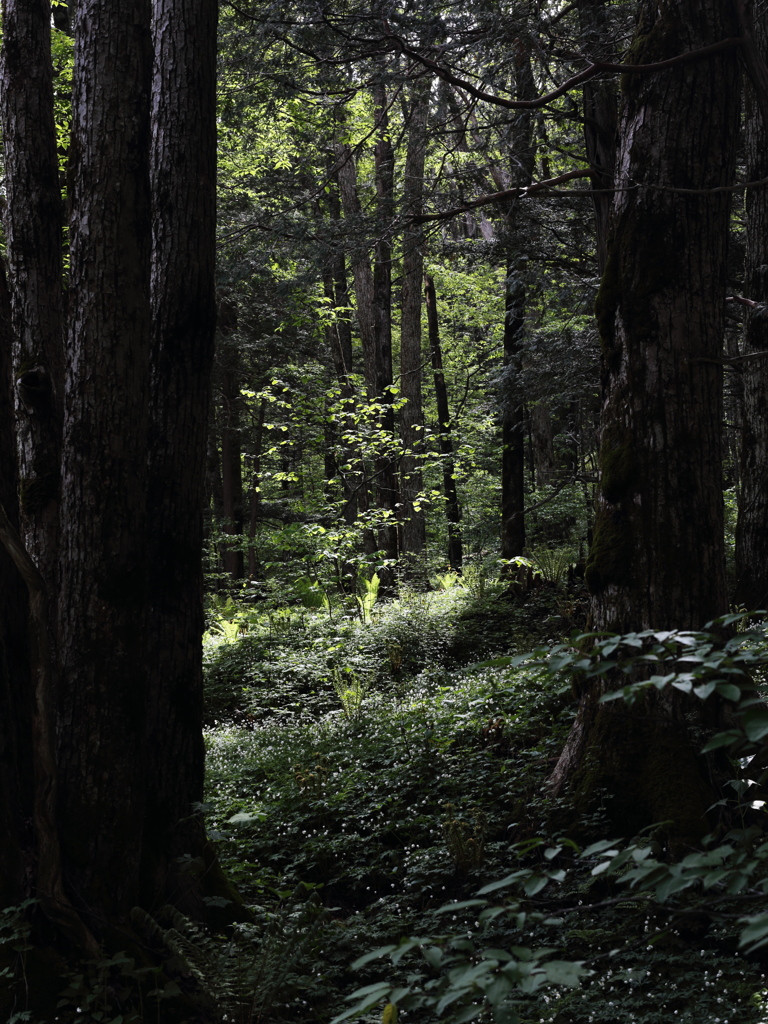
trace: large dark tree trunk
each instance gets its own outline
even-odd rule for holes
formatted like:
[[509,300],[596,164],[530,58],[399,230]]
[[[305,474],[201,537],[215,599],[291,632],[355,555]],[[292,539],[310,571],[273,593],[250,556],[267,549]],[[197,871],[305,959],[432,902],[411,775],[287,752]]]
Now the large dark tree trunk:
[[[4,839],[0,847],[0,907],[19,904],[29,893],[25,867],[33,857],[32,847],[36,837],[30,835],[26,824],[32,817],[33,795],[33,766],[31,718],[31,694],[27,639],[27,595],[22,578],[16,569],[4,545],[0,544],[0,709],[0,827]],[[13,409],[7,398],[12,392],[11,351],[13,337],[10,302],[4,267],[0,266],[0,386],[2,397],[0,404],[0,517],[4,510],[15,532],[19,528],[17,498],[18,479]],[[0,1010],[5,1008],[0,998]]]
[[[594,627],[603,630],[626,631],[651,628],[698,628],[727,609],[724,561],[721,447],[722,393],[722,346],[729,207],[728,193],[707,191],[732,182],[738,124],[738,67],[736,53],[729,51],[657,72],[624,77],[616,194],[606,267],[596,305],[603,356],[600,476],[595,532],[587,566]],[[600,789],[607,790],[614,827],[630,833],[653,821],[672,819],[677,837],[692,838],[707,830],[705,811],[713,799],[712,780],[702,776],[689,726],[705,727],[702,703],[675,692],[655,694],[638,714],[596,703],[596,691],[584,693],[577,721],[553,777],[558,788],[569,782],[580,799],[594,799]],[[636,38],[627,60],[634,64],[664,60],[735,35],[728,8],[717,0],[641,4]]]
[[[21,402],[20,461],[34,476],[27,489],[41,497],[22,523],[27,547],[19,542],[11,394],[11,317],[4,275],[0,279],[0,538],[13,559],[0,552],[0,826],[4,828],[0,890],[5,905],[31,893],[74,948],[98,954],[93,935],[109,944],[109,925],[138,904],[151,908],[168,901],[201,912],[200,883],[180,876],[181,855],[203,856],[207,879],[218,877],[201,825],[191,814],[202,793],[201,686],[202,589],[201,584],[202,488],[214,317],[213,288],[215,153],[214,80],[216,5],[194,0],[158,0],[155,10],[156,78],[152,85],[152,26],[149,0],[81,0],[76,11],[71,173],[69,332],[62,397],[60,214],[58,171],[37,152],[52,122],[45,67],[50,45],[50,11],[34,3],[18,15],[7,2],[4,17],[4,124],[8,186],[23,190],[8,212],[9,253],[14,279],[13,321]],[[38,488],[42,452],[59,479],[58,401],[63,397],[64,415],[61,449],[61,529],[49,515],[57,486]],[[46,627],[47,596],[58,599],[58,652]],[[55,652],[59,671],[56,708],[51,671]],[[58,560],[58,586],[45,577],[52,560]]]
[[11,288],[13,336],[13,378],[17,383],[17,408],[22,537],[51,594],[55,593],[58,564],[58,517],[64,348],[62,341],[62,206],[53,111],[50,17],[50,4],[44,0],[5,0],[3,7],[3,34],[1,78],[6,203],[5,228]]
[[[765,483],[768,461],[768,358],[758,357],[743,362],[743,429],[741,451],[741,493],[736,534],[736,578],[735,601],[751,610],[768,608],[768,488]],[[754,188],[746,192],[746,227],[747,243],[745,273],[745,293],[757,306],[747,307],[744,337],[744,355],[768,351],[768,197],[764,188]],[[745,139],[747,180],[756,180],[768,175],[768,131],[753,89],[748,84],[746,91]],[[768,19],[763,11],[754,25],[755,40],[763,57],[768,56]]]
[[152,321],[148,511],[149,601],[148,643],[149,699],[146,733],[149,779],[144,836],[144,882],[154,899],[159,893],[178,904],[191,879],[179,879],[178,858],[185,853],[199,854],[204,838],[199,818],[192,816],[193,804],[202,800],[204,750],[202,740],[202,599],[203,487],[216,310],[214,288],[216,151],[215,100],[217,3],[213,0],[155,0],[152,26],[155,56],[152,89],[152,140],[150,169],[153,237],[151,288]]
[[[402,537],[401,553],[408,559],[423,554],[426,542],[425,516],[419,497],[423,490],[423,477],[421,466],[423,439],[421,313],[422,307],[424,232],[419,225],[407,223],[403,233],[403,277],[401,311],[401,356],[400,360],[401,394],[406,401],[401,413],[401,425],[404,453],[401,461]],[[427,121],[430,97],[429,83],[422,80],[413,85],[403,191],[403,214],[407,219],[421,214],[423,206],[424,178],[427,138]],[[405,570],[412,575],[417,570],[406,561]]]
[[80,0],[76,12],[71,179],[71,239],[69,362],[66,375],[61,524],[59,766],[61,827],[68,885],[82,903],[106,916],[123,914],[139,901],[147,776],[145,759],[136,755],[144,745],[146,704],[149,697],[145,642],[147,599],[146,560],[146,517],[150,318],[149,90],[151,67],[150,8],[146,0]]

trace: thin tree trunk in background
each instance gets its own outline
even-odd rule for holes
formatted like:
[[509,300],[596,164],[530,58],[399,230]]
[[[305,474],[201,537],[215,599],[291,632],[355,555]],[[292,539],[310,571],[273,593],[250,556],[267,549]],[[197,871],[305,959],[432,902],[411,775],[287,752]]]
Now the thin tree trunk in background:
[[[391,231],[394,214],[394,151],[390,137],[385,86],[380,81],[373,85],[374,115],[377,126],[377,141],[375,151],[375,172],[377,193],[376,242],[374,252],[373,287],[373,314],[375,373],[375,396],[382,404],[381,428],[387,439],[395,437],[392,355],[392,289],[391,285],[392,253]],[[397,505],[399,500],[396,462],[389,453],[383,453],[375,462],[377,503],[385,518],[379,532],[379,546],[388,560],[397,560],[398,553]],[[381,576],[383,585],[388,586],[390,573],[386,572]]]
[[[356,305],[356,318],[363,351],[366,385],[370,396],[374,396],[376,384],[375,342],[373,302],[374,284],[369,256],[358,239],[352,250],[351,259]],[[337,145],[336,150],[338,168],[337,172],[342,210],[350,233],[356,229],[362,234],[364,218],[358,194],[356,165],[350,146]]]
[[[400,361],[401,395],[407,401],[401,412],[401,425],[404,453],[401,461],[402,535],[402,554],[411,557],[423,555],[426,543],[425,515],[417,496],[423,493],[423,477],[421,466],[424,444],[423,430],[421,309],[422,305],[424,232],[420,225],[408,224],[408,218],[421,214],[423,210],[424,182],[430,91],[429,81],[421,80],[413,85],[404,176],[402,213],[407,222],[403,232],[403,276],[401,308],[401,354]],[[415,566],[410,570],[406,560],[405,572],[414,572]]]
[[[768,465],[768,361],[762,357],[743,361],[743,423],[740,466],[741,488],[736,534],[736,575],[735,602],[751,610],[768,608],[768,489],[765,485],[765,476]],[[745,292],[747,297],[761,305],[745,309],[744,354],[768,350],[768,318],[764,309],[768,300],[768,199],[765,189],[749,189],[746,194],[746,231]],[[751,84],[747,83],[746,90],[745,130],[746,154],[746,174],[768,175],[768,132]],[[764,59],[768,54],[768,23],[764,9],[754,21],[754,38]]]
[[[350,259],[353,276],[355,296],[355,314],[363,352],[365,381],[368,397],[375,397],[377,383],[373,301],[374,280],[369,257],[358,239],[351,252]],[[338,145],[335,148],[340,199],[345,221],[352,231],[356,225],[361,236],[363,232],[363,214],[358,194],[356,165],[350,147]],[[366,478],[365,466],[361,465],[360,479],[356,485],[356,499],[359,511],[365,512],[369,511],[371,484]],[[374,554],[377,549],[377,540],[373,530],[365,529],[363,537],[363,547],[367,554]]]
[[148,637],[150,694],[147,727],[150,784],[145,819],[143,869],[156,899],[158,892],[184,906],[183,892],[193,880],[179,870],[179,856],[200,853],[205,838],[199,817],[191,815],[193,804],[202,800],[204,750],[202,741],[203,523],[203,489],[216,312],[214,285],[216,148],[215,99],[217,5],[215,0],[155,0],[152,27],[155,57],[152,90],[151,176],[153,241],[151,291],[152,315],[149,475],[149,622]]
[[235,548],[226,542],[222,549],[222,559],[225,571],[234,583],[244,577],[244,555],[241,541],[244,528],[244,504],[242,472],[241,425],[242,397],[240,393],[240,380],[241,376],[239,351],[230,337],[236,326],[237,314],[235,307],[227,297],[220,302],[219,317],[219,337],[218,362],[221,372],[221,454],[223,531],[227,536],[240,538]]
[[[330,261],[324,272],[324,292],[333,316],[326,329],[326,341],[331,354],[340,391],[341,408],[340,421],[342,435],[349,432],[348,426],[355,420],[355,391],[351,378],[353,353],[349,295],[344,254],[339,251]],[[341,442],[342,462],[340,466],[334,455],[334,469],[332,475],[339,475],[344,499],[343,515],[346,522],[354,523],[357,517],[361,478],[361,468],[353,469],[354,464],[358,461],[352,445],[340,439],[335,439],[334,446]],[[332,221],[338,224],[341,220],[341,206],[337,192],[331,190],[327,200]]]
[[[526,232],[519,200],[513,200],[505,216],[508,257],[505,287],[504,360],[504,392],[502,399],[501,523],[500,552],[502,559],[511,559],[522,554],[525,546],[525,416],[519,381],[520,377],[526,306],[525,268],[527,261]],[[533,114],[529,111],[519,111],[511,132],[512,179],[516,185],[528,185],[532,180],[535,158],[533,131]],[[536,93],[530,58],[529,45],[521,42],[515,56],[516,96],[521,99],[533,99]]]
[[[44,0],[4,0],[2,57],[0,67],[6,199],[5,228],[11,290],[13,335],[13,378],[17,383],[17,428],[21,505],[21,534],[26,548],[42,575],[53,602],[57,587],[58,561],[58,527],[64,350],[63,339],[62,236],[63,216],[54,120],[51,52],[50,5]],[[52,602],[49,618],[55,624],[55,608]]]
[[536,488],[541,488],[549,485],[554,477],[555,464],[553,443],[554,439],[554,429],[550,407],[546,402],[538,402],[530,408],[530,424],[531,444]]
[[108,916],[124,914],[139,901],[147,765],[143,756],[148,685],[145,643],[147,586],[146,571],[147,545],[146,512],[150,326],[149,269],[151,219],[148,151],[151,60],[150,9],[146,0],[79,0],[76,17],[71,182],[70,360],[66,378],[62,486],[60,619],[59,815],[69,888],[87,905]]
[[443,474],[443,484],[446,503],[446,516],[448,524],[448,559],[450,567],[457,571],[461,569],[463,560],[463,551],[461,529],[461,510],[458,499],[450,413],[443,368],[436,295],[434,281],[428,274],[425,278],[425,295],[431,358],[434,376],[435,393],[438,419],[438,427]]
[[[606,267],[596,305],[603,356],[600,477],[594,538],[586,568],[594,627],[599,630],[700,629],[708,620],[727,611],[724,558],[721,444],[722,402],[722,349],[729,212],[728,193],[708,192],[733,181],[738,127],[738,56],[731,51],[624,81],[620,126],[619,185],[614,201]],[[691,842],[709,830],[705,811],[717,798],[717,781],[697,758],[701,734],[716,725],[717,706],[674,691],[650,692],[640,712],[598,703],[599,686],[585,689],[574,726],[552,777],[556,792],[568,783],[578,814],[600,801],[610,817],[612,830],[631,835],[650,823],[669,819],[672,840]],[[737,34],[728,7],[715,0],[660,5],[643,0],[631,62],[648,64],[704,47]]]
[[248,535],[249,539],[248,550],[248,576],[253,582],[257,579],[259,572],[259,566],[256,554],[255,543],[256,530],[259,522],[259,513],[261,502],[261,459],[263,448],[264,425],[267,405],[266,399],[262,399],[254,431],[252,435],[254,448],[250,489],[251,493]]
[[[590,178],[596,230],[596,250],[599,274],[604,271],[608,252],[609,227],[613,197],[612,189],[615,171],[618,136],[618,113],[616,80],[610,77],[606,78],[595,77],[583,85],[585,155],[591,171]],[[608,18],[606,0],[579,0],[578,11],[584,50],[591,60],[616,60],[615,50],[616,41]]]

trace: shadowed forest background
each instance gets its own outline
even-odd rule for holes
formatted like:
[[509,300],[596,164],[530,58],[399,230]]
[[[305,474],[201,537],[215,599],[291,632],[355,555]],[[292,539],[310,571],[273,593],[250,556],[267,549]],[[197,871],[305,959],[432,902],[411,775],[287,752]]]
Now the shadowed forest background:
[[0,829],[0,1011],[7,1022],[302,1022],[560,1024],[678,1021],[756,1024],[768,1020],[765,633],[768,598],[768,12],[758,0],[409,3],[220,3],[209,0],[3,0],[0,87],[3,145],[3,270],[0,280]]

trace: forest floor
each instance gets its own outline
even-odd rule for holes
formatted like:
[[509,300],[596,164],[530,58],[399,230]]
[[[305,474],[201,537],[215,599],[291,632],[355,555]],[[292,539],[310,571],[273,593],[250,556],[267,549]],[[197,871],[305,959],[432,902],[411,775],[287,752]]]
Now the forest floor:
[[[500,585],[476,578],[470,587],[453,580],[432,592],[403,591],[399,599],[357,611],[213,603],[206,642],[207,824],[225,869],[250,909],[252,919],[208,954],[207,985],[226,1020],[327,1023],[354,1010],[365,1023],[493,1020],[500,1024],[637,1024],[675,1020],[695,1024],[749,1024],[768,1021],[765,949],[743,956],[738,950],[740,906],[703,904],[702,885],[683,885],[652,835],[613,845],[599,806],[588,820],[576,819],[566,799],[552,797],[547,781],[576,712],[570,684],[543,660],[512,664],[509,657],[563,641],[583,627],[584,596],[577,587],[546,585],[522,598],[509,597]],[[718,854],[726,885],[728,863],[757,841],[754,828]],[[629,868],[659,864],[631,889]]]

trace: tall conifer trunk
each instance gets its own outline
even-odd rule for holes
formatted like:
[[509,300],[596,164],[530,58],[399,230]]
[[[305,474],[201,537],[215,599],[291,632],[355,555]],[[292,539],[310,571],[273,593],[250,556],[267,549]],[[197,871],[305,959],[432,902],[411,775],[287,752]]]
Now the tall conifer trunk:
[[[407,400],[401,414],[401,423],[404,454],[401,463],[402,528],[402,554],[411,558],[423,554],[426,542],[425,515],[418,498],[423,489],[421,458],[423,450],[422,353],[421,310],[422,306],[424,232],[420,225],[407,223],[403,233],[403,268],[400,375],[402,397]],[[422,80],[415,83],[412,91],[403,194],[403,214],[407,218],[422,214],[430,89],[428,81]],[[406,564],[405,569],[413,575],[416,567]]]
[[[55,594],[58,568],[58,530],[64,353],[62,314],[62,205],[54,121],[51,53],[50,4],[45,0],[5,0],[3,7],[3,40],[0,73],[6,202],[5,229],[11,289],[13,340],[13,378],[15,382],[21,504],[21,536],[51,595]],[[51,605],[49,619],[55,624],[55,606]]]
[[[698,627],[727,610],[724,562],[721,445],[722,395],[722,347],[729,208],[728,193],[708,191],[733,181],[738,120],[738,62],[732,50],[651,73],[624,75],[617,182],[606,263],[596,307],[603,355],[600,478],[594,538],[587,565],[594,627],[605,631]],[[676,836],[692,839],[708,830],[704,812],[712,802],[712,783],[697,760],[696,741],[688,727],[704,727],[705,706],[675,691],[654,693],[640,713],[596,702],[598,693],[593,686],[584,692],[577,720],[553,776],[558,788],[567,782],[584,802],[607,789],[613,826],[631,834],[650,822],[671,819]],[[718,42],[736,33],[728,6],[718,0],[641,3],[637,32],[627,60],[633,64],[659,61]]]
[[79,0],[76,13],[72,143],[69,362],[66,375],[61,528],[59,762],[62,835],[69,887],[84,903],[108,916],[125,912],[139,899],[147,766],[137,752],[143,749],[148,685],[145,640],[147,588],[146,569],[147,540],[146,519],[150,317],[149,91],[151,68],[150,11],[148,0]]
[[458,498],[455,463],[447,388],[444,376],[436,293],[433,277],[426,275],[425,280],[425,294],[428,322],[428,329],[438,420],[438,431],[443,473],[443,483],[448,525],[448,559],[450,567],[455,570],[461,570],[463,559],[463,547],[461,529],[461,509]]
[[[506,214],[507,273],[505,283],[504,362],[504,387],[502,397],[502,437],[500,553],[503,560],[522,555],[525,544],[525,430],[525,416],[520,384],[522,361],[522,345],[525,327],[526,301],[525,271],[527,259],[526,221],[519,198],[511,201]],[[517,113],[511,134],[510,149],[511,179],[516,185],[523,186],[531,183],[534,166],[533,118],[530,111],[523,110]],[[530,57],[530,43],[520,41],[515,57],[515,77],[517,98],[529,100],[536,95]]]
[[216,150],[215,99],[217,5],[214,0],[155,0],[153,13],[154,75],[152,86],[152,141],[150,169],[153,237],[151,291],[152,333],[151,347],[148,541],[149,575],[148,667],[150,691],[146,737],[150,765],[143,862],[150,891],[171,897],[186,883],[178,878],[177,858],[185,853],[198,853],[204,839],[199,819],[192,817],[193,804],[202,800],[204,750],[202,742],[202,593],[203,495],[210,386],[216,313],[214,287]]
[[[768,608],[768,488],[765,481],[768,468],[768,358],[758,357],[743,362],[743,428],[741,450],[741,488],[736,535],[736,580],[735,602],[751,610]],[[744,337],[744,355],[768,351],[768,197],[764,188],[754,188],[746,192],[746,232],[745,293],[757,306],[747,308]],[[768,175],[768,129],[751,85],[747,83],[745,121],[746,163],[746,181],[758,180]],[[764,9],[755,21],[754,32],[755,41],[764,60],[768,57],[768,21]]]

